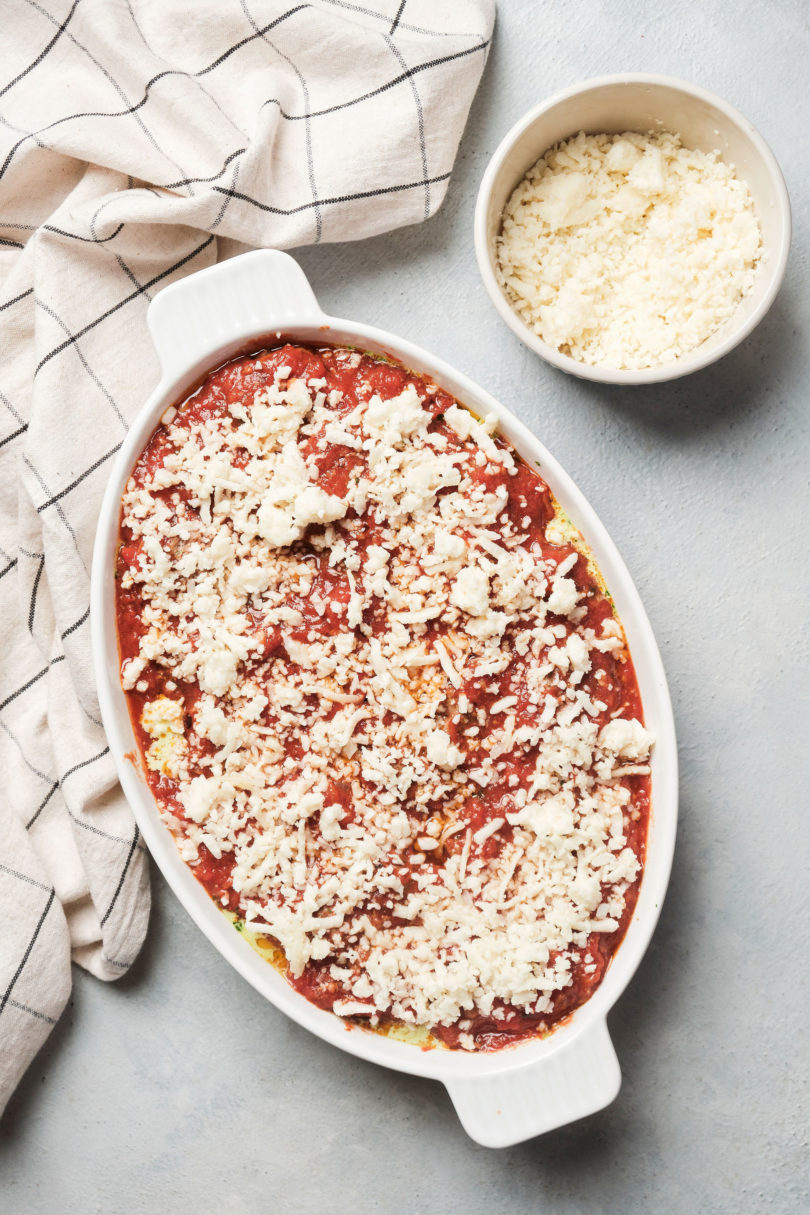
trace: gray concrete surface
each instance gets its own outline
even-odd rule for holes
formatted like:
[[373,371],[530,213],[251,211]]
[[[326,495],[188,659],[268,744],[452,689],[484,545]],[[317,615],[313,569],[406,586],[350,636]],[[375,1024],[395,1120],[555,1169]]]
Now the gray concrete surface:
[[[110,988],[77,971],[71,1006],[15,1095],[0,1129],[0,1209],[4,1215],[181,1212],[367,1213],[498,1213],[805,1213],[810,1210],[807,1137],[808,777],[807,655],[810,434],[807,346],[810,300],[808,281],[808,10],[802,0],[690,0],[672,7],[627,0],[580,0],[575,4],[501,0],[495,47],[469,123],[446,204],[431,223],[360,244],[303,250],[300,259],[327,311],[378,323],[431,348],[487,386],[529,424],[581,485],[613,535],[639,586],[660,644],[673,692],[682,766],[682,817],[671,888],[651,950],[610,1020],[625,1080],[618,1100],[603,1113],[513,1149],[493,1153],[467,1140],[442,1087],[365,1065],[312,1038],[269,1006],[227,967],[182,911],[156,872],[151,936],[132,974]],[[493,313],[478,279],[470,235],[475,194],[488,157],[513,121],[544,95],[586,76],[624,70],[668,72],[716,90],[757,124],[783,166],[794,206],[795,234],[787,281],[771,313],[746,345],[703,374],[663,387],[617,391],[563,378],[526,351]]]

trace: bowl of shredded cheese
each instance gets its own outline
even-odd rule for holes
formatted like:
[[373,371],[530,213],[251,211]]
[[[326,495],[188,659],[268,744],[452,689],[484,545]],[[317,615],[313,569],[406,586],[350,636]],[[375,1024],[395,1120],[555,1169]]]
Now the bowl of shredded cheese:
[[783,281],[791,235],[790,205],[784,180],[773,154],[749,121],[719,98],[691,84],[662,76],[630,75],[594,78],[555,95],[526,114],[501,141],[481,182],[475,216],[475,247],[484,284],[501,317],[524,343],[560,370],[604,383],[643,384],[678,378],[713,363],[742,341],[767,313]]

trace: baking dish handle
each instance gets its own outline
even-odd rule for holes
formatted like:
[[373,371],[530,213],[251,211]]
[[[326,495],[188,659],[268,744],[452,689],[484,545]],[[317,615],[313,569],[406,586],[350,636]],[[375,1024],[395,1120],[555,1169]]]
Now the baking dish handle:
[[149,331],[158,354],[164,379],[175,381],[199,366],[210,367],[212,351],[224,352],[227,346],[235,354],[240,343],[261,334],[296,327],[321,326],[326,319],[302,270],[290,255],[276,250],[256,250],[221,262],[169,285],[154,298],[146,314]]
[[584,1030],[550,1056],[504,1072],[464,1076],[444,1081],[462,1125],[473,1140],[486,1147],[505,1147],[533,1137],[600,1110],[616,1098],[621,1084],[620,1068],[608,1031],[606,1021],[602,1020]]

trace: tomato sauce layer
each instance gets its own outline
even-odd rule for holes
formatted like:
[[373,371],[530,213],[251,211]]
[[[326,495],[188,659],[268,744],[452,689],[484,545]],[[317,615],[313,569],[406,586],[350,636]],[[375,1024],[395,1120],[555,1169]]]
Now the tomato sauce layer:
[[542,477],[495,435],[494,420],[479,420],[429,380],[375,356],[346,349],[286,345],[233,360],[211,374],[191,397],[166,412],[134,468],[123,498],[116,575],[121,674],[150,787],[187,863],[214,900],[254,936],[269,938],[283,950],[287,980],[313,1003],[366,1026],[429,1028],[433,1045],[488,1051],[550,1031],[593,994],[623,936],[637,898],[649,819],[649,736],[623,631],[582,538],[562,515]]

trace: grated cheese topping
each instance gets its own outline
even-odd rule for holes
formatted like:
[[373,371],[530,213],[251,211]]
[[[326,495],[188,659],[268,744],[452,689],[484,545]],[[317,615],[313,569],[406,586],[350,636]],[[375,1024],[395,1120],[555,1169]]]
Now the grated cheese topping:
[[641,868],[645,803],[652,737],[644,727],[623,635],[580,550],[562,535],[545,484],[494,436],[494,419],[480,421],[425,380],[350,350],[285,348],[237,362],[164,420],[134,471],[123,496],[118,588],[123,681],[139,726],[153,789],[185,860],[200,873],[225,875],[219,900],[284,949],[291,981],[338,1015],[459,1029],[458,1045],[476,1048],[475,1017],[506,1026],[517,1013],[552,1021],[563,993],[596,969],[597,942],[620,933]]
[[761,233],[749,188],[718,155],[685,148],[676,134],[627,132],[620,135],[578,135],[550,149],[529,171],[506,204],[498,246],[498,274],[508,300],[532,331],[550,345],[582,363],[637,370],[671,361],[700,345],[732,316],[742,298],[751,292],[761,252]]

